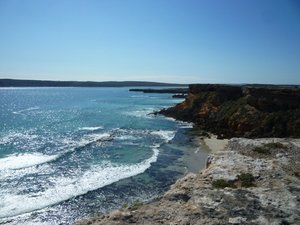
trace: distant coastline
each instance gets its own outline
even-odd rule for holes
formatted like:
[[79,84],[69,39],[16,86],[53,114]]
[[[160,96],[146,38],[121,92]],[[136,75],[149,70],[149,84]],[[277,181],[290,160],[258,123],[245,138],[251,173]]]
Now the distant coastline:
[[0,87],[144,87],[148,86],[167,87],[182,87],[187,86],[187,84],[169,83],[156,82],[138,81],[106,81],[102,82],[90,81],[63,81],[41,80],[32,80],[10,79],[0,79]]

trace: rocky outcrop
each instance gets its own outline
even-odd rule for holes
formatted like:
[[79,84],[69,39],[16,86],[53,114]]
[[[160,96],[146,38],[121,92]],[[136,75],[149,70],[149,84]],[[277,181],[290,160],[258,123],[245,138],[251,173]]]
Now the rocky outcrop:
[[185,121],[193,122],[203,129],[211,132],[223,137],[249,137],[253,138],[258,137],[300,137],[300,88],[285,87],[285,88],[273,86],[269,87],[259,86],[260,87],[220,85],[198,84],[189,86],[189,93],[184,102],[170,108],[162,110],[161,114]]
[[144,89],[129,89],[129,91],[134,92],[152,93],[158,93],[162,94],[163,93],[180,94],[187,94],[188,92],[188,88],[167,88],[159,89],[148,88]]
[[235,138],[230,140],[228,145],[225,149],[210,156],[208,168],[198,174],[189,174],[176,182],[164,196],[152,202],[135,204],[113,212],[86,220],[78,222],[77,225],[90,224],[98,225],[137,224],[176,224],[181,225],[196,224],[252,224],[300,224],[300,182],[299,178],[300,172],[300,139],[254,139]]

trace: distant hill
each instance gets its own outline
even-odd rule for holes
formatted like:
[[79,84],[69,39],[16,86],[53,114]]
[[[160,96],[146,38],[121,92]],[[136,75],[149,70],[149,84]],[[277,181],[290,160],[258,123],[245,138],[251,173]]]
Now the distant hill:
[[133,81],[121,81],[123,82],[115,81],[96,82],[92,81],[59,81],[37,80],[28,80],[8,79],[0,79],[0,87],[126,87],[159,86],[188,86],[186,85],[181,84],[165,83],[155,82]]

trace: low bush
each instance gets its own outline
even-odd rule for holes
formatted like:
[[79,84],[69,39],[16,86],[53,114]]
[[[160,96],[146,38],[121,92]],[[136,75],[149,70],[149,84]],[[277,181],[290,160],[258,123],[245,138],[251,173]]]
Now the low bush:
[[270,149],[265,147],[258,147],[260,146],[256,147],[252,150],[255,152],[262,154],[270,154]]
[[256,186],[254,182],[255,182],[255,179],[253,175],[249,173],[241,173],[241,174],[237,176],[237,180],[231,181],[227,181],[223,179],[214,180],[211,185],[215,188],[223,189],[227,187],[233,188],[237,188],[239,186],[247,188],[250,187],[254,187]]
[[283,144],[279,142],[273,142],[271,143],[267,143],[262,146],[258,146],[253,149],[253,151],[254,151],[261,154],[269,154],[271,153],[271,149],[286,149],[287,147]]
[[227,181],[223,179],[217,179],[219,180],[215,180],[212,182],[212,186],[215,188],[223,188],[221,189],[228,187],[232,188],[236,188],[236,186],[233,181]]
[[142,206],[144,204],[141,202],[137,201],[135,202],[131,205],[130,206],[129,208],[132,210],[136,210]]
[[243,187],[247,187],[246,188],[255,186],[254,182],[255,180],[254,176],[252,174],[248,173],[240,173],[242,174],[238,175],[238,179],[241,183],[242,188]]
[[283,144],[279,142],[272,142],[274,143],[270,143],[264,144],[264,147],[271,149],[283,149],[287,147]]

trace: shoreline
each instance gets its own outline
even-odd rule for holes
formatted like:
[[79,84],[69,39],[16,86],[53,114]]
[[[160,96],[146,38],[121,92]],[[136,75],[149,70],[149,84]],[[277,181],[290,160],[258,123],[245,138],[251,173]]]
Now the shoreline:
[[229,139],[218,139],[217,136],[218,135],[210,134],[210,137],[207,137],[203,138],[203,142],[205,146],[210,149],[212,153],[215,153],[222,150],[228,145]]
[[[201,224],[281,224],[300,224],[300,157],[299,120],[294,119],[299,115],[299,102],[300,92],[295,89],[278,89],[271,87],[235,86],[224,85],[196,84],[189,86],[189,92],[184,102],[155,113],[183,121],[196,123],[195,134],[200,135],[192,140],[211,153],[206,162],[206,168],[178,179],[162,197],[147,203],[134,204],[125,208],[85,220],[79,221],[77,225],[90,224],[99,225],[114,224],[176,224],[180,225]],[[197,160],[192,158],[189,162],[192,168]],[[205,131],[216,134],[220,137],[232,139],[218,139],[216,135],[209,134]],[[284,137],[295,137],[288,139]]]
[[225,148],[228,143],[228,139],[217,139],[217,135],[209,134],[209,137],[199,136],[197,136],[193,137],[191,141],[192,141],[197,148],[195,149],[190,149],[189,151],[183,160],[184,160],[186,165],[187,165],[187,173],[193,173],[197,174],[204,169],[207,163],[207,160],[211,154],[220,151]]
[[[162,197],[147,203],[139,203],[112,212],[108,214],[102,214],[96,217],[76,222],[77,225],[90,224],[98,225],[107,224],[178,224],[182,225],[193,224],[294,224],[300,223],[300,182],[299,178],[300,170],[299,160],[300,156],[300,139],[273,138],[248,139],[244,138],[231,138],[224,150],[212,149],[212,153],[209,158],[209,164],[207,168],[202,170],[198,174],[190,173],[175,182]],[[219,147],[223,142],[213,145],[209,142],[217,139],[213,137],[209,139],[204,139],[208,145]],[[264,148],[271,153],[261,153],[256,151]]]

